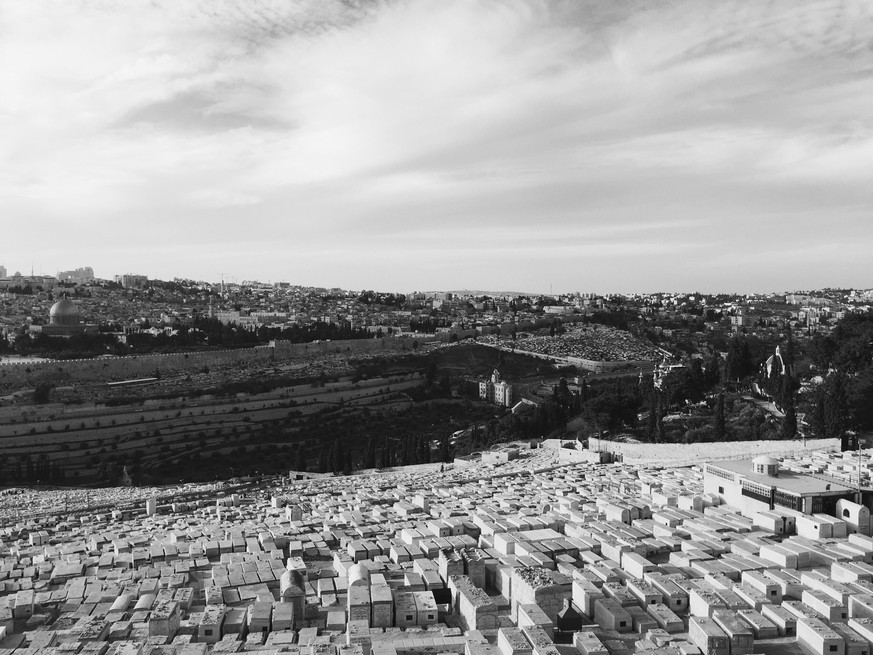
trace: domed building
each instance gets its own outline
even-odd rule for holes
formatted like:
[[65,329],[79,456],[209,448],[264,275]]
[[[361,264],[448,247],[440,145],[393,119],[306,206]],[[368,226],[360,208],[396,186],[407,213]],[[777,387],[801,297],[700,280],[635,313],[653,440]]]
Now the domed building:
[[55,303],[51,308],[49,314],[49,325],[31,325],[30,329],[32,334],[36,335],[41,333],[51,337],[69,338],[73,336],[84,334],[96,334],[98,330],[96,324],[88,324],[81,322],[79,308],[70,298],[64,297]]
[[62,298],[51,307],[49,314],[51,325],[79,325],[79,309],[72,301],[67,298]]

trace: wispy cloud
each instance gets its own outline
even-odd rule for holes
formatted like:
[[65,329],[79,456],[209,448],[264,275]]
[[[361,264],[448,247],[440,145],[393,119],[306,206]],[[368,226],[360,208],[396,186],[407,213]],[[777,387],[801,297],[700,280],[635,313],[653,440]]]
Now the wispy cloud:
[[[860,0],[676,2],[603,3],[597,0],[509,0],[462,3],[422,0],[353,1],[191,0],[0,2],[0,192],[5,232],[0,254],[14,268],[12,243],[29,243],[33,223],[45,226],[52,239],[34,245],[47,270],[90,263],[104,276],[132,268],[159,275],[214,277],[232,262],[241,277],[271,278],[374,287],[440,287],[443,268],[464,261],[462,286],[482,286],[493,277],[504,288],[577,288],[580,260],[598,262],[584,273],[589,288],[683,287],[691,269],[695,287],[732,288],[737,282],[766,288],[773,257],[755,236],[778,237],[788,251],[811,243],[824,218],[834,244],[873,240],[869,175],[873,161],[873,126],[867,112],[873,93],[871,5]],[[873,284],[863,263],[850,257],[817,262],[822,277],[848,284]],[[184,271],[165,247],[168,239],[187,240],[190,264]],[[710,254],[743,252],[743,271]],[[132,251],[120,226],[143,226]],[[780,269],[806,270],[807,262],[780,263]],[[398,278],[397,264],[418,262]]]

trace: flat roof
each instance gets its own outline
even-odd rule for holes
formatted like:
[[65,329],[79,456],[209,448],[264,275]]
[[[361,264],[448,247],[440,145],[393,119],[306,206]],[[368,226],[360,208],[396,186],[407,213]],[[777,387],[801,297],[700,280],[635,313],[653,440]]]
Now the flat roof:
[[778,477],[753,473],[753,459],[745,459],[743,460],[729,460],[713,462],[707,462],[707,465],[737,473],[746,480],[767,486],[775,487],[799,495],[818,495],[839,494],[856,491],[855,489],[836,482],[810,476],[780,468]]

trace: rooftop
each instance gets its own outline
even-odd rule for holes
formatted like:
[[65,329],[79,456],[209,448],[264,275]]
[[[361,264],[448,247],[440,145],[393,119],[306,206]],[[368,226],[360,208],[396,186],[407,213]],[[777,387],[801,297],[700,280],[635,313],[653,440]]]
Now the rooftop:
[[800,495],[834,495],[854,491],[853,488],[831,481],[797,473],[784,469],[780,469],[778,477],[754,473],[751,459],[731,460],[714,462],[708,465],[737,473],[747,480],[763,485],[775,487]]

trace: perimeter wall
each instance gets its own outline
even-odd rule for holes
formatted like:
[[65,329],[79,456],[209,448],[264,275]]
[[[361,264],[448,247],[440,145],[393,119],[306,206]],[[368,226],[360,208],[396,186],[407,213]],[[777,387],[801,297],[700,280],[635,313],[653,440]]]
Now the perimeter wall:
[[327,355],[333,353],[344,355],[360,353],[411,351],[417,338],[381,338],[322,342],[298,344],[278,341],[269,346],[230,350],[148,355],[72,360],[56,360],[34,363],[0,363],[0,385],[33,385],[42,381],[58,384],[74,381],[116,381],[156,376],[187,371],[196,371],[215,366],[236,365],[243,369],[252,364],[277,363],[315,355]]
[[840,452],[840,439],[815,439],[797,440],[724,442],[716,444],[709,442],[689,444],[678,444],[624,443],[589,437],[589,450],[597,452],[609,452],[614,457],[626,463],[642,462],[658,462],[684,464],[725,459],[749,459],[761,454],[776,455],[812,451]]

